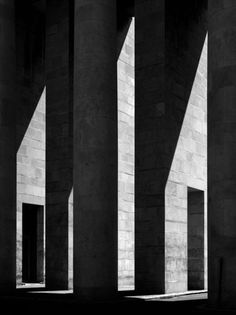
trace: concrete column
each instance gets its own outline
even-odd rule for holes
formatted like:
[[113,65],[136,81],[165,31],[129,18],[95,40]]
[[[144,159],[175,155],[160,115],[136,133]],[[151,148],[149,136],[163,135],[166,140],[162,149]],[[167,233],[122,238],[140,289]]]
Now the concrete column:
[[73,36],[71,39],[70,18],[70,8],[73,2],[66,0],[59,1],[53,0],[47,0],[47,7],[46,50],[46,284],[47,288],[56,289],[69,289],[69,273],[71,277],[72,270],[69,271],[69,258],[73,259],[69,251],[69,199],[72,188],[73,168],[73,152],[72,147],[73,143],[73,105],[72,101],[73,97],[71,90],[73,73],[70,53],[73,53]]
[[[176,2],[169,0],[135,0],[135,7],[135,162],[135,288],[138,293],[146,294],[151,293],[155,294],[169,292],[185,291],[187,287],[187,211],[184,200],[172,197],[173,193],[168,196],[168,207],[166,207],[165,191],[168,178],[175,154],[182,126],[196,74],[206,35],[205,8],[206,1],[187,1],[183,0]],[[183,170],[175,170],[175,182],[181,183],[182,187],[186,187],[187,182],[183,175],[187,173],[187,162],[180,160],[181,168],[184,164]],[[202,95],[202,86],[198,85],[194,92],[198,95]],[[174,213],[177,200],[180,211]]]
[[164,293],[164,287],[164,191],[167,169],[165,166],[169,162],[161,158],[163,148],[160,147],[165,131],[165,100],[164,93],[165,83],[164,79],[165,63],[165,35],[164,31],[165,23],[165,1],[148,1],[136,0],[135,5],[135,77],[136,81],[135,86],[135,287],[136,291],[146,293]]
[[220,1],[208,0],[209,12],[209,57],[208,102],[208,154],[209,160],[208,167],[209,189],[208,207],[209,211],[209,226],[208,230],[209,236],[209,299],[211,304],[229,308],[236,307],[236,285],[235,287],[236,278],[236,167],[235,159],[236,155],[236,54],[236,48],[235,44],[236,32],[236,2],[231,0],[218,0]]
[[0,206],[0,292],[6,292],[14,289],[16,282],[16,159],[15,136],[15,95],[16,91],[14,86],[16,57],[15,52],[15,9],[13,0],[2,0],[0,6],[0,90]]
[[88,297],[114,294],[117,289],[117,155],[117,95],[116,14],[116,0],[75,0],[75,9],[74,90],[74,291],[76,295]]

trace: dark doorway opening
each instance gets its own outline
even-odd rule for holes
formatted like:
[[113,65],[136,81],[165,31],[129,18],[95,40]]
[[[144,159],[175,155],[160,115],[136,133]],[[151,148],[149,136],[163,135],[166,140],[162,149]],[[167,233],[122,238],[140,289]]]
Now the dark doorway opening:
[[204,290],[204,193],[203,191],[191,188],[188,188],[188,290]]
[[22,274],[23,282],[30,283],[43,282],[44,278],[44,207],[39,205],[27,204],[23,204],[23,267]]

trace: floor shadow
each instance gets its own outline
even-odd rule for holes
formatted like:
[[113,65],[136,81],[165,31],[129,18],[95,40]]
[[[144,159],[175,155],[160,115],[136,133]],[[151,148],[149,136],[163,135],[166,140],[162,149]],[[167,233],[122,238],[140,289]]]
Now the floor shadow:
[[[56,312],[58,314],[79,314],[85,311],[87,312],[92,310],[96,312],[101,311],[110,312],[114,313],[119,311],[126,312],[154,312],[154,314],[172,314],[170,313],[179,314],[213,314],[220,311],[221,315],[223,310],[209,309],[207,305],[207,300],[203,297],[198,299],[180,300],[166,299],[168,300],[144,300],[137,298],[124,297],[118,296],[112,299],[87,301],[75,297],[71,294],[60,294],[52,293],[53,294],[18,292],[12,297],[0,297],[1,309],[4,310],[4,314],[10,314],[16,308],[19,314],[51,314]],[[229,313],[236,314],[235,310]]]

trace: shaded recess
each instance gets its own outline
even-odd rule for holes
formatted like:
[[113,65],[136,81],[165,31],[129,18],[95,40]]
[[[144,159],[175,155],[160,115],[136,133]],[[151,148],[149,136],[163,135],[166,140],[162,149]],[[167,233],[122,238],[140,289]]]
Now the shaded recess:
[[204,290],[204,192],[199,190],[188,187],[188,290]]
[[120,53],[128,31],[132,20],[132,17],[134,17],[134,1],[136,0],[121,0],[123,1],[118,1],[117,6],[117,58],[119,58]]
[[44,207],[39,205],[23,204],[23,271],[22,275],[24,283],[35,283],[44,281]]

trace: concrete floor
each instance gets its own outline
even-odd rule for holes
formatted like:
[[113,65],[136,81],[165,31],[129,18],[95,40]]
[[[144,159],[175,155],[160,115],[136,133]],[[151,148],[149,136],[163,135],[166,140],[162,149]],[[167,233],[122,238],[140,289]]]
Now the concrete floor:
[[[109,300],[102,300],[84,301],[77,299],[73,296],[72,291],[48,291],[41,287],[37,286],[31,287],[27,285],[16,290],[16,294],[13,296],[1,296],[0,301],[1,315],[8,314],[16,314],[16,309],[18,314],[56,314],[80,314],[84,311],[104,311],[113,314],[117,311],[122,312],[138,311],[142,313],[146,311],[147,315],[151,309],[155,311],[156,314],[174,313],[175,314],[195,314],[202,313],[213,314],[218,311],[221,315],[223,310],[215,310],[207,308],[207,292],[202,291],[196,292],[186,292],[182,294],[159,295],[141,296],[126,294],[128,292],[119,292],[116,298]],[[231,313],[236,313],[232,311]]]
[[[120,291],[115,298],[107,300],[102,300],[84,301],[74,297],[72,290],[50,291],[46,290],[43,284],[27,284],[18,287],[14,296],[0,296],[0,315],[11,314],[65,314],[78,314],[87,313],[91,311],[98,312],[102,311],[104,313],[113,314],[117,312],[132,312],[132,314],[137,311],[140,313],[153,314],[213,314],[217,313],[222,314],[226,312],[221,309],[212,309],[208,307],[207,295],[207,291],[192,291],[174,294],[158,295],[136,295],[130,291]],[[226,310],[228,314],[236,314],[236,310]]]

